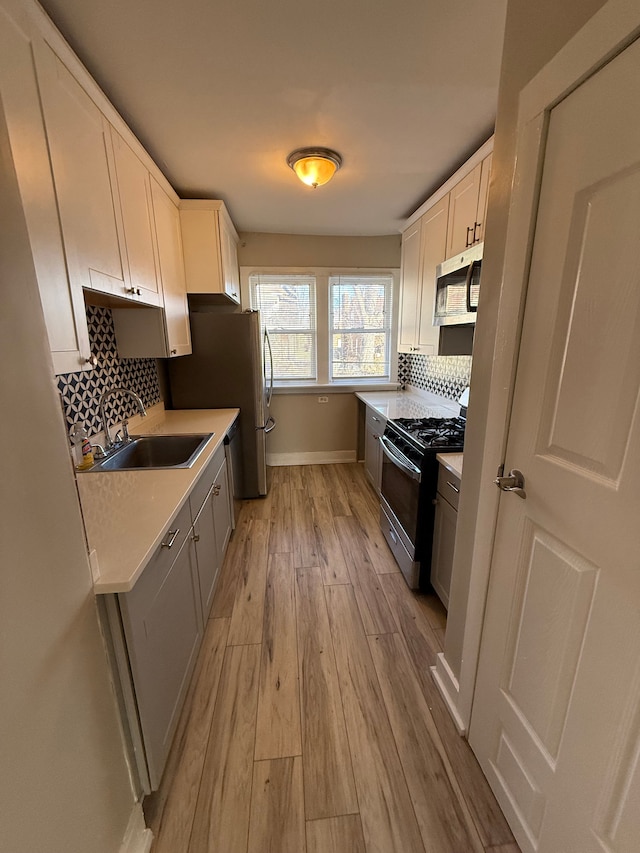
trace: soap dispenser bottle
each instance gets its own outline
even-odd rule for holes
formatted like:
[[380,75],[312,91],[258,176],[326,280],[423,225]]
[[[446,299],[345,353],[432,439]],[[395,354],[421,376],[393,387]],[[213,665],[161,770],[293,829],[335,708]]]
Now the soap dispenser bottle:
[[74,423],[70,430],[70,436],[73,447],[73,456],[74,464],[77,470],[85,470],[93,466],[94,462],[94,458],[91,445],[89,441],[87,430],[80,423]]

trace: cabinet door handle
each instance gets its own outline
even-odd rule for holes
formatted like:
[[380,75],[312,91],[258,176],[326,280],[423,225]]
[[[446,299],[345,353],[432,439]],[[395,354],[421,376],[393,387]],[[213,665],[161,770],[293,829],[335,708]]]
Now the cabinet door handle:
[[194,533],[192,537],[192,541],[195,542],[196,542],[200,541],[200,537],[199,535]]
[[167,538],[160,544],[163,549],[165,547],[169,549],[173,546],[174,542],[181,529],[177,528],[174,530],[169,530],[168,533]]
[[459,489],[455,484],[450,481],[446,481],[448,486],[456,493],[459,494]]
[[221,485],[217,484],[213,486],[213,495],[215,496],[219,496],[220,494],[221,489]]
[[[467,248],[473,245],[473,235],[475,226],[475,222],[473,227],[471,226],[467,227],[467,231],[466,242],[465,247]],[[471,242],[470,239],[470,235],[471,237]]]
[[482,223],[476,222],[475,222],[473,230],[473,244],[474,244],[480,241],[480,240],[479,236],[476,236],[476,230],[482,227]]
[[379,424],[379,418],[378,418],[372,415],[372,420]]

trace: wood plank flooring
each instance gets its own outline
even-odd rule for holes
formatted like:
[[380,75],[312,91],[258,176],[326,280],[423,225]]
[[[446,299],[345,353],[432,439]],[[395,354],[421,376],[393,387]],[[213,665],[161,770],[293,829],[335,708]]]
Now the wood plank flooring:
[[420,596],[409,591],[378,529],[377,498],[358,463],[270,469],[270,492],[266,499],[245,501],[219,577],[203,646],[160,790],[144,800],[145,817],[155,836],[152,853],[496,853],[520,851],[466,741],[459,737],[428,671],[443,643],[446,615],[436,596]]

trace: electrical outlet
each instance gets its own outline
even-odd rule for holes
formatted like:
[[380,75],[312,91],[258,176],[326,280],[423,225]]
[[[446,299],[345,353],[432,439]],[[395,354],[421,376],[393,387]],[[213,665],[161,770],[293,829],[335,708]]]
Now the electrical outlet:
[[327,403],[330,401],[329,400],[328,396],[319,396],[318,399],[318,403]]

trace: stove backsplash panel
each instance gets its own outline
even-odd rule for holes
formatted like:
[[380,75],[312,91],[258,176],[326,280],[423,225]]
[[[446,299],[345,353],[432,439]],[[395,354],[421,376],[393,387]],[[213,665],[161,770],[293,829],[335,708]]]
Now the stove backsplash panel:
[[434,356],[400,353],[398,357],[398,379],[401,385],[409,385],[416,388],[440,395],[449,399],[457,401],[465,388],[469,385],[471,372],[472,356]]
[[[60,375],[57,379],[58,389],[61,395],[68,428],[78,422],[86,428],[90,436],[100,432],[103,428],[99,413],[99,403],[102,392],[113,386],[123,386],[136,392],[147,407],[159,402],[161,397],[157,363],[155,359],[122,359],[118,356],[111,309],[104,307],[86,306],[91,351],[97,360],[96,367],[92,370]],[[134,401],[127,397],[115,396],[107,400],[106,411],[110,424],[119,422],[125,417],[133,416],[137,411]]]

